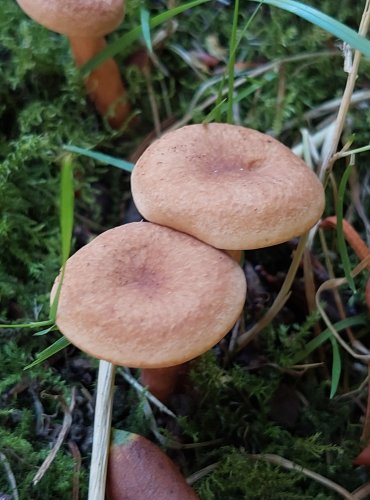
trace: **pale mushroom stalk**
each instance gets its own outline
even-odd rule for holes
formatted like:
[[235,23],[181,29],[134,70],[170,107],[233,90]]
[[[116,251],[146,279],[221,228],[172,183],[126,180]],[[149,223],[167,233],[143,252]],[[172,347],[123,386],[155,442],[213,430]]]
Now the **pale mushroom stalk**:
[[113,390],[115,369],[114,365],[102,359],[99,363],[99,368],[96,392],[96,397],[93,440],[89,483],[88,500],[104,500],[106,488],[106,478],[107,472],[110,441],[111,421],[113,402]]

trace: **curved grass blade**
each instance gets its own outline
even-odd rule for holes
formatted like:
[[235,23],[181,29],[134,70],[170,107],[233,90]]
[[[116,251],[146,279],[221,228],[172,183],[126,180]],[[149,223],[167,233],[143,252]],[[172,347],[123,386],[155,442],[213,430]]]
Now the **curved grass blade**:
[[144,41],[148,51],[151,53],[153,52],[150,29],[150,16],[149,11],[145,8],[142,7],[140,10],[140,14],[141,28]]
[[51,304],[49,316],[53,323],[55,323],[58,303],[62,284],[65,270],[65,264],[70,254],[72,238],[74,215],[74,190],[73,167],[72,155],[68,155],[62,160],[61,179],[60,206],[60,218],[61,240],[61,259],[62,269],[60,275],[60,279],[56,293],[52,304]]
[[[312,7],[294,0],[264,0],[264,3],[285,10],[294,14],[323,29],[324,30],[347,43],[353,48],[358,50],[366,56],[370,58],[370,41],[353,30],[335,19]],[[262,0],[250,0],[255,2],[259,2]]]
[[130,173],[133,171],[134,164],[102,153],[79,147],[71,145],[66,145],[62,148],[70,152],[86,156],[105,164],[114,166],[120,169]]
[[52,325],[53,321],[51,319],[47,320],[38,322],[34,322],[15,324],[0,324],[0,328],[4,328],[5,329],[10,328],[14,329],[21,328],[38,328],[46,326],[46,327]]
[[337,237],[338,247],[341,258],[345,276],[352,291],[356,294],[356,290],[355,283],[353,277],[351,273],[351,266],[346,243],[343,228],[343,209],[344,199],[347,183],[352,170],[353,165],[351,161],[344,172],[338,188],[338,197],[336,206],[337,226]]
[[[294,365],[305,359],[314,351],[326,341],[331,338],[332,334],[329,328],[328,328],[323,331],[316,337],[306,344],[305,348],[297,353],[292,360],[292,365]],[[337,332],[339,332],[352,326],[365,325],[367,324],[367,315],[363,314],[347,318],[338,322],[333,325]]]
[[61,257],[62,261],[61,264],[64,265],[70,254],[72,237],[74,214],[74,191],[73,168],[72,155],[68,155],[62,160],[61,181],[60,206],[60,217],[61,239]]
[[[111,44],[81,68],[82,74],[85,75],[89,73],[107,59],[114,56],[119,53],[123,52],[127,48],[131,46],[142,34],[142,27],[140,26],[134,28]],[[178,6],[151,18],[149,24],[150,28],[152,29],[160,25],[178,15],[194,7],[210,1],[211,0],[194,0],[183,5]]]
[[331,382],[330,399],[331,399],[335,396],[339,383],[341,371],[341,360],[338,343],[334,336],[331,333],[330,339],[332,346],[332,352],[333,356],[332,365],[332,373]]
[[27,365],[24,369],[25,370],[32,368],[37,365],[43,362],[50,357],[67,347],[70,343],[70,341],[63,336],[47,348],[39,353],[40,354],[37,354],[36,358],[31,364]]
[[54,324],[51,325],[51,326],[47,328],[37,332],[32,336],[41,336],[45,335],[50,332],[53,331],[57,330],[59,328]]
[[236,57],[237,35],[238,22],[239,12],[239,0],[235,0],[234,7],[233,21],[232,26],[230,40],[229,58],[228,67],[228,98],[227,123],[233,124],[233,104],[234,90],[235,68]]

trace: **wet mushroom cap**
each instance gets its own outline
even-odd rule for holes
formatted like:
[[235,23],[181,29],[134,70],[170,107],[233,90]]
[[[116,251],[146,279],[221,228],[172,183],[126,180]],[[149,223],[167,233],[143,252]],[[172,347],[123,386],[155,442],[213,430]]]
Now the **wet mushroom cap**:
[[137,162],[131,178],[133,198],[139,211],[147,220],[185,232],[213,246],[227,250],[254,249],[281,243],[304,233],[318,221],[324,208],[324,190],[319,180],[306,164],[281,143],[269,136],[254,130],[233,125],[213,123],[206,125],[190,125],[164,135],[147,149]]
[[[236,262],[224,253],[180,232],[151,223],[139,222],[118,227],[105,232],[77,252],[68,260],[59,300],[56,323],[63,334],[74,344],[87,353],[115,364],[141,368],[158,368],[180,364],[196,357],[216,344],[231,328],[238,318],[243,308],[246,291],[245,275]],[[51,294],[53,300],[56,292],[57,278]]]
[[50,30],[72,37],[98,37],[103,36],[113,31],[118,27],[122,20],[124,15],[124,4],[123,0],[16,0],[21,8],[33,19]]

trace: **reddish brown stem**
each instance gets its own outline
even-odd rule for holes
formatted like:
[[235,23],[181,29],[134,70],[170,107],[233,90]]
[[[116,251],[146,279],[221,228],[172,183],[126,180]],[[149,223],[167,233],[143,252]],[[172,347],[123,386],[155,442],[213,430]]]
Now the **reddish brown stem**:
[[[370,249],[350,223],[343,219],[343,232],[345,238],[356,254],[362,261],[370,255]],[[326,218],[322,221],[320,225],[323,229],[332,228],[336,228],[337,224],[337,216],[331,216]],[[368,308],[370,312],[370,278],[369,278],[366,286],[365,293],[365,297]],[[370,264],[366,267],[370,270]]]
[[[363,260],[370,255],[370,250],[357,232],[349,222],[343,219],[343,230],[344,236],[347,241],[353,250],[360,259]],[[320,227],[324,229],[333,228],[337,227],[337,216],[331,216],[326,218],[321,222]]]
[[173,393],[180,377],[186,373],[188,364],[183,364],[165,368],[158,368],[154,369],[150,368],[146,368],[141,371],[140,382],[149,389],[150,392],[161,401],[165,403]]
[[[128,117],[130,110],[127,100],[125,90],[118,67],[114,60],[110,58],[105,61],[92,71],[86,79],[85,83],[88,94],[94,103],[99,113],[104,117],[106,116],[109,123],[113,128],[119,128],[125,121]],[[82,66],[99,53],[106,47],[106,40],[102,37],[98,38],[78,37],[69,37],[70,46],[75,60],[78,67]]]

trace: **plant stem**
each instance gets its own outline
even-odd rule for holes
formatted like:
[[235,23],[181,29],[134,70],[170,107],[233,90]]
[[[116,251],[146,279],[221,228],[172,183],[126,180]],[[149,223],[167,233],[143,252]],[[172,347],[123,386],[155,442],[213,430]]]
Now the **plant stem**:
[[95,411],[94,428],[90,475],[88,500],[104,500],[105,496],[106,476],[107,470],[110,439],[112,409],[113,403],[113,390],[115,367],[112,363],[102,360],[99,363],[99,371],[98,375]]
[[290,289],[302,258],[307,240],[307,233],[302,235],[295,251],[293,259],[282,286],[272,305],[265,315],[250,329],[239,337],[236,350],[239,351],[245,347],[259,332],[269,324],[282,308],[289,298],[290,294]]
[[[338,113],[330,147],[328,149],[320,169],[319,176],[324,185],[333,165],[333,157],[336,152],[341,137],[352,96],[357,78],[359,66],[361,58],[361,52],[357,50],[355,52],[352,68],[348,76],[340,107]],[[359,35],[366,36],[369,27],[370,19],[370,1],[367,0],[364,10],[359,29]]]

